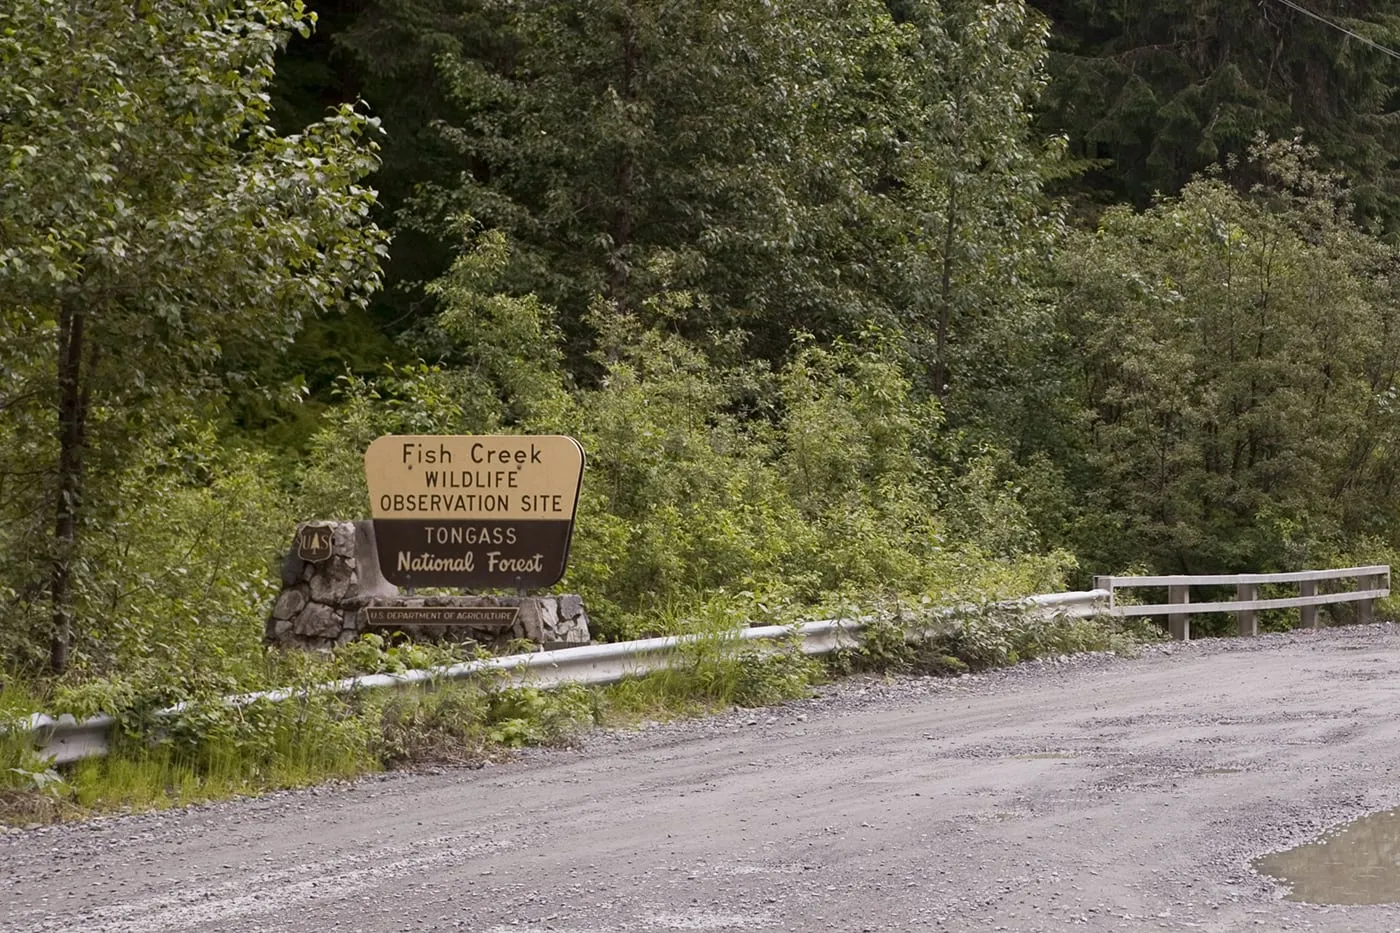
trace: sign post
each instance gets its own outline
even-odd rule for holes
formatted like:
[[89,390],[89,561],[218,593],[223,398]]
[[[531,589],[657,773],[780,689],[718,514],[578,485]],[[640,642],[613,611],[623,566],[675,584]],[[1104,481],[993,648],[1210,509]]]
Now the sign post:
[[377,438],[364,454],[379,567],[385,579],[401,587],[438,587],[530,589],[550,587],[561,579],[565,571],[584,465],[584,451],[575,439],[561,435],[527,436],[497,435],[465,436],[390,435]]

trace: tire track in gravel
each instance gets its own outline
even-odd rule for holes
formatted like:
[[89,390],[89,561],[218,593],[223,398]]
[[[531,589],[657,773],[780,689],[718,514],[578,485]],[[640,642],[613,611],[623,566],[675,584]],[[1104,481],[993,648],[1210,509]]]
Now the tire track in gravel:
[[1092,655],[962,679],[852,679],[826,688],[821,698],[625,733],[592,733],[577,750],[534,752],[509,765],[439,774],[393,775],[246,801],[0,835],[0,929],[8,931],[277,931],[518,930],[589,931],[734,930],[1375,930],[1400,928],[1400,907],[1319,907],[1283,900],[1278,886],[1252,872],[1249,861],[1368,811],[1400,804],[1400,635],[1392,625],[1161,647],[1134,661]]

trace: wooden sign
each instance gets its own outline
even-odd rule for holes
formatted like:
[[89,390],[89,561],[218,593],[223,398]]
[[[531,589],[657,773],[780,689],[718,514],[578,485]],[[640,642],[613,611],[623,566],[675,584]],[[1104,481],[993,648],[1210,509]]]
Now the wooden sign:
[[565,436],[453,436],[389,435],[373,441],[364,458],[381,573],[393,584],[409,587],[427,586],[524,589],[550,587],[564,575],[584,465],[584,451],[575,439]]

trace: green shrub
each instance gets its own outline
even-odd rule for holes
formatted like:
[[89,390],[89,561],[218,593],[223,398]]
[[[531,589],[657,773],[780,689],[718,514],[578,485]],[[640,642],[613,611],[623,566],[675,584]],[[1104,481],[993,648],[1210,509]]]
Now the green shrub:
[[1096,651],[1132,654],[1142,645],[1166,638],[1160,629],[1143,620],[1102,617],[1083,619],[1060,616],[1038,618],[1013,610],[990,607],[951,614],[927,609],[882,609],[866,625],[859,645],[834,654],[827,663],[839,674],[865,671],[954,675],[1008,666],[1033,659]]
[[475,684],[452,683],[416,690],[403,690],[387,693],[371,708],[377,716],[378,728],[371,745],[375,757],[389,767],[417,761],[464,762],[478,760],[483,756],[488,739],[486,730],[491,698]]
[[412,641],[405,638],[397,639],[369,631],[352,641],[337,647],[333,654],[336,667],[349,674],[401,673],[412,670],[423,670],[455,664],[478,655],[474,645],[458,643],[445,643],[435,644]]
[[533,745],[548,745],[559,744],[596,721],[596,708],[593,694],[581,685],[569,684],[547,691],[532,687],[515,688],[491,694],[488,716],[488,735],[493,743],[511,748]]

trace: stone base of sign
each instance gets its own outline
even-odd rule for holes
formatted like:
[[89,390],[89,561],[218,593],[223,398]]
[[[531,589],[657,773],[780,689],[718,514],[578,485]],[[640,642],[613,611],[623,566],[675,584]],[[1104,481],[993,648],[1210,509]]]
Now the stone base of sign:
[[[322,523],[331,537],[330,557],[312,562],[298,555],[299,533],[282,565],[282,590],[265,625],[265,640],[272,645],[324,650],[350,641],[367,632],[390,633],[401,632],[415,639],[479,643],[490,649],[502,649],[515,640],[528,640],[549,649],[590,643],[587,616],[578,595],[533,597],[505,596],[404,596],[380,574],[372,521]],[[467,618],[453,624],[384,624],[385,619],[445,618]]]

